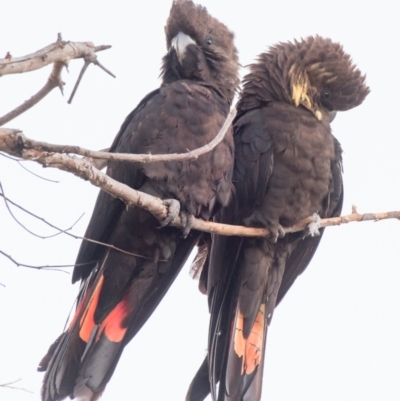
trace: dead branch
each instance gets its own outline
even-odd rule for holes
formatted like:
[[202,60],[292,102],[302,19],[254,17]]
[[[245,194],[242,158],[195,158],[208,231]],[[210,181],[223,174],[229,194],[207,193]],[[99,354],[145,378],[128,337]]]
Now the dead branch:
[[62,92],[64,83],[61,78],[61,74],[64,64],[57,62],[54,63],[52,71],[46,83],[42,89],[34,95],[19,106],[14,109],[0,118],[0,126],[1,126],[12,120],[26,111],[35,105],[44,98],[47,94],[51,92],[54,88],[59,87]]
[[[19,166],[30,174],[42,180],[53,183],[59,183],[59,181],[53,180],[42,176],[35,173],[24,166],[23,165],[23,160],[14,159],[18,164]],[[0,155],[4,155],[5,154],[0,154]]]
[[93,55],[86,56],[84,57],[85,61],[74,87],[72,92],[68,101],[68,104],[71,104],[77,90],[83,77],[83,76],[87,69],[90,64],[92,63],[100,67],[101,69],[114,78],[116,78],[116,76],[110,71],[103,66],[97,59],[96,55],[92,54]]
[[8,383],[0,384],[0,387],[12,389],[25,391],[26,392],[34,394],[33,393],[33,392],[24,388],[15,386],[11,386],[14,384],[20,381],[22,379],[18,379],[14,381]]
[[[196,218],[192,228],[197,230],[221,235],[230,236],[257,237],[267,237],[271,235],[269,230],[262,228],[254,228],[242,226],[236,226],[211,222],[207,222]],[[332,226],[337,226],[353,222],[372,221],[378,221],[388,219],[400,219],[400,211],[396,211],[377,213],[368,213],[360,214],[354,208],[352,213],[348,215],[323,219],[320,220],[320,228]],[[284,228],[285,234],[303,231],[312,223],[314,222],[314,218],[311,216],[290,227]],[[174,226],[179,227],[178,225],[173,224]]]
[[[18,133],[16,130],[0,130],[0,150],[10,154],[24,158],[23,159],[35,161],[46,167],[52,167],[67,171],[83,179],[88,180],[94,185],[125,202],[128,207],[137,206],[141,207],[153,214],[157,219],[162,220],[167,216],[167,208],[162,200],[153,196],[136,190],[115,180],[98,170],[90,161],[63,154],[42,152],[34,149],[25,150],[21,142],[9,135]],[[196,230],[223,235],[254,237],[264,237],[270,235],[268,230],[260,228],[252,228],[241,226],[233,226],[204,221],[200,219],[194,219],[192,228]],[[358,214],[355,209],[351,215],[321,220],[320,227],[325,227],[343,224],[355,221],[366,221],[370,220],[377,221],[392,218],[400,219],[400,211],[377,213]],[[314,221],[312,216],[300,222],[294,226],[285,229],[285,233],[290,233],[304,230],[308,225]],[[170,225],[180,228],[182,228],[180,217],[176,217]],[[3,132],[8,131],[8,135]]]
[[0,150],[11,155],[21,157],[21,152],[27,150],[33,150],[41,152],[46,152],[66,154],[74,154],[95,159],[135,162],[146,163],[165,161],[174,161],[193,160],[215,148],[222,140],[226,132],[230,126],[236,114],[236,108],[233,107],[220,130],[214,139],[210,142],[202,147],[184,153],[176,154],[178,153],[156,155],[146,154],[111,153],[102,151],[92,151],[78,146],[58,145],[48,143],[34,140],[26,137],[20,130],[12,129],[0,128]]
[[33,265],[25,264],[21,263],[16,260],[10,255],[6,254],[4,251],[0,250],[0,254],[1,254],[10,260],[12,263],[18,267],[24,267],[31,268],[39,270],[52,270],[64,272],[64,273],[68,274],[70,273],[63,270],[61,269],[63,268],[74,267],[75,265],[46,265],[37,266]]
[[57,62],[61,62],[67,64],[69,60],[92,56],[97,52],[109,49],[111,46],[107,45],[95,46],[90,42],[77,42],[63,41],[60,34],[59,34],[56,42],[37,51],[37,52],[20,57],[13,57],[9,54],[6,58],[0,60],[0,76],[2,76],[10,74],[23,73],[36,70]]
[[[41,218],[33,213],[23,208],[19,205],[14,202],[10,201],[5,195],[3,187],[0,181],[0,195],[4,200],[5,205],[9,213],[16,223],[22,227],[26,231],[32,235],[39,238],[44,239],[52,238],[61,234],[71,230],[79,221],[83,217],[83,213],[75,222],[75,223],[68,228],[63,230],[57,228],[43,218]],[[26,213],[40,220],[46,224],[57,230],[57,232],[51,235],[46,236],[40,235],[27,228],[27,227],[18,220],[11,210],[9,203],[18,208],[22,210]]]
[[[148,257],[134,253],[126,251],[115,246],[110,244],[84,237],[78,236],[69,232],[83,216],[83,213],[72,226],[66,229],[62,229],[52,224],[42,217],[39,216],[26,209],[5,196],[3,187],[0,181],[0,195],[3,199],[9,212],[16,222],[20,225],[26,230],[33,235],[43,239],[51,238],[61,234],[64,234],[73,238],[94,243],[126,254],[147,259]],[[45,224],[57,231],[57,233],[46,237],[38,235],[29,230],[17,220],[11,211],[8,204],[10,204],[18,208],[29,215],[41,221]],[[23,265],[24,267],[42,268],[42,267]],[[11,259],[17,266],[22,265],[12,259]],[[10,257],[0,250],[2,254],[10,258]],[[163,258],[158,260],[163,261]]]
[[[44,67],[49,64],[53,64],[53,69],[45,86],[36,94],[19,106],[2,117],[0,117],[0,127],[32,107],[36,104],[55,88],[58,87],[62,90],[64,84],[61,78],[61,74],[63,67],[67,67],[70,60],[80,58],[85,58],[85,64],[93,63],[101,68],[113,77],[116,77],[98,62],[96,52],[108,49],[112,46],[95,46],[90,42],[75,42],[63,41],[59,33],[58,38],[56,42],[34,53],[21,57],[15,58],[8,52],[5,59],[0,59],[0,77],[4,75],[33,71]],[[75,87],[73,94],[75,93],[83,74],[82,72]]]

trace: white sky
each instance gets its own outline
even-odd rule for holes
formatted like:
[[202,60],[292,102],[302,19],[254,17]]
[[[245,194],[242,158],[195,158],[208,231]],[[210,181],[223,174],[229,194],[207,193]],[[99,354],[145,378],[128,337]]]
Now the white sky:
[[[306,272],[295,284],[275,314],[268,338],[263,400],[353,401],[400,400],[400,312],[399,221],[385,221],[377,223],[362,223],[327,229],[320,248]],[[259,1],[231,2],[216,0],[202,0],[209,11],[234,31],[242,65],[248,64],[270,44],[316,34],[341,42],[367,77],[372,92],[361,107],[337,116],[332,129],[344,147],[345,185],[344,213],[350,213],[352,204],[356,204],[361,212],[400,210],[398,98],[399,90],[399,38],[398,7],[394,1],[365,2],[355,1]],[[109,146],[125,117],[147,93],[159,86],[159,69],[165,50],[164,26],[172,1],[112,2],[76,1],[14,1],[2,4],[0,30],[0,57],[8,51],[16,57],[31,53],[53,42],[61,31],[65,40],[112,44],[114,48],[99,55],[100,61],[118,76],[114,80],[94,66],[89,67],[72,105],[66,103],[83,61],[72,61],[68,73],[64,72],[65,98],[56,90],[33,109],[8,124],[9,128],[21,128],[28,137],[60,144],[74,144],[98,150]],[[192,377],[205,354],[208,325],[206,298],[200,295],[185,268],[154,315],[126,349],[102,400],[183,400]],[[61,331],[79,287],[70,285],[70,274],[17,267],[0,255],[0,296],[0,383],[22,378],[18,384],[34,393],[0,388],[0,400],[38,401],[42,375],[35,371],[38,362]],[[72,231],[83,236],[98,190],[78,178],[56,170],[44,169],[31,163],[24,164],[34,172],[61,182],[54,184],[35,178],[14,162],[0,156],[0,178],[7,195],[15,201],[60,227],[67,228],[84,212],[84,217]],[[80,242],[63,236],[45,240],[32,237],[17,225],[0,201],[0,249],[21,262],[36,265],[72,264]],[[51,67],[20,76],[6,76],[0,79],[0,116],[28,98],[44,85]],[[15,211],[27,227],[43,235],[53,233],[47,227]]]

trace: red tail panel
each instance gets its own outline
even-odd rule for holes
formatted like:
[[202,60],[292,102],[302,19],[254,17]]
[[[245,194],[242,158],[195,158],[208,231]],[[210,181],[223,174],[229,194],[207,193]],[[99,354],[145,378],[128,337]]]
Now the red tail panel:
[[244,319],[242,313],[238,310],[235,323],[234,326],[234,338],[233,336],[234,344],[234,350],[238,357],[243,359],[242,360],[242,365],[241,374],[243,375],[244,371],[245,357],[244,357],[246,345],[246,340],[244,339],[243,332],[243,321]]
[[249,337],[246,340],[243,335],[243,321],[244,319],[242,313],[238,311],[235,322],[233,339],[234,343],[234,350],[237,356],[242,359],[242,367],[241,374],[252,374],[256,368],[260,365],[262,357],[262,351],[264,340],[264,333],[265,321],[264,314],[265,306],[263,303],[259,309],[258,313]]
[[122,325],[124,321],[129,312],[126,299],[124,299],[120,302],[119,302],[101,324],[98,336],[98,338],[103,331],[106,336],[110,341],[115,342],[121,342],[126,332],[127,328]]
[[249,374],[253,373],[256,367],[260,365],[262,358],[262,350],[264,342],[264,331],[265,323],[264,314],[265,306],[266,305],[262,304],[259,309],[257,316],[250,334],[246,342],[245,359],[245,373]]
[[[94,328],[95,327],[94,316],[95,311],[98,304],[99,297],[104,279],[103,274],[98,281],[95,288],[93,292],[90,300],[82,317],[80,322],[81,326],[79,333],[80,338],[87,343]],[[77,312],[75,316],[77,316],[78,312],[80,309],[81,305],[84,305],[85,299],[83,299],[77,309]]]

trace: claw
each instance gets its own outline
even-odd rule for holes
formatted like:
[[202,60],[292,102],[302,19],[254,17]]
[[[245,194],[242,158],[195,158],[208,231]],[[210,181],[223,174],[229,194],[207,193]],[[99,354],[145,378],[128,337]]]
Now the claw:
[[168,213],[166,217],[162,220],[159,227],[157,228],[162,228],[169,225],[179,214],[180,212],[180,203],[178,200],[174,199],[167,199],[163,200],[164,205],[168,208]]
[[185,227],[183,231],[183,238],[186,238],[190,232],[193,225],[194,217],[191,213],[190,215],[188,215],[187,221]]
[[255,212],[249,217],[243,220],[244,224],[247,226],[261,226],[265,227],[271,233],[267,238],[268,242],[275,243],[280,239],[284,237],[286,233],[283,227],[277,221],[268,219],[266,216],[259,212]]
[[276,243],[278,239],[280,239],[284,237],[285,236],[285,232],[283,227],[279,224],[277,226],[273,227],[265,227],[271,232],[270,236],[267,237],[268,241],[273,242],[271,243]]
[[188,214],[185,212],[181,212],[180,215],[181,219],[181,223],[183,227],[183,232],[182,237],[185,238],[188,236],[193,225],[194,215],[190,214]]
[[320,226],[320,223],[321,219],[317,212],[312,215],[314,221],[308,225],[309,232],[312,237],[321,235],[320,234],[319,230]]

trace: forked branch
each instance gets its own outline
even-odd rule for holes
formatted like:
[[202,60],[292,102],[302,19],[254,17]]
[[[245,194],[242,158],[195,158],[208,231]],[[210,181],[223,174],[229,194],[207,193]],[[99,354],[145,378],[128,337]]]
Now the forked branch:
[[211,142],[199,148],[183,153],[161,154],[157,155],[147,154],[139,154],[111,153],[103,151],[94,151],[77,146],[59,145],[38,141],[28,138],[20,130],[0,128],[0,150],[14,156],[23,157],[22,152],[26,150],[35,150],[43,153],[43,155],[51,153],[68,154],[74,154],[95,159],[147,163],[164,161],[174,161],[193,160],[215,148],[221,142],[232,122],[236,114],[236,108],[232,108],[219,132]]
[[0,77],[4,75],[29,72],[42,68],[49,64],[53,64],[53,68],[46,84],[34,95],[29,99],[17,107],[0,118],[0,127],[31,108],[41,100],[57,86],[62,92],[64,83],[62,82],[61,75],[63,67],[67,67],[68,63],[71,59],[84,58],[85,62],[84,68],[73,91],[74,94],[85,70],[90,63],[94,63],[111,75],[115,76],[99,63],[97,59],[96,52],[108,49],[112,46],[95,46],[90,42],[75,42],[63,41],[59,33],[58,38],[56,42],[34,53],[22,57],[14,58],[9,52],[4,59],[0,59]]
[[[25,137],[21,139],[21,132],[14,130],[0,129],[0,150],[11,155],[21,157],[26,160],[36,161],[45,167],[52,167],[67,171],[81,178],[89,181],[94,185],[125,202],[128,207],[137,206],[144,208],[160,220],[164,219],[167,215],[168,210],[164,203],[161,199],[136,190],[113,179],[96,168],[90,160],[64,154],[41,151],[26,145],[32,141]],[[194,219],[192,229],[212,233],[231,236],[264,237],[270,235],[269,231],[262,228],[253,228],[241,226],[233,226],[204,221],[200,219]],[[358,214],[355,208],[350,215],[320,220],[320,227],[325,227],[344,224],[355,221],[376,221],[393,218],[400,219],[400,211],[377,213]],[[308,217],[294,226],[285,229],[286,234],[303,230],[314,221],[313,217]],[[176,217],[170,225],[182,228],[180,218]],[[171,160],[176,160],[173,155],[159,155],[167,157]]]

